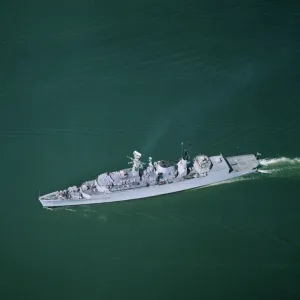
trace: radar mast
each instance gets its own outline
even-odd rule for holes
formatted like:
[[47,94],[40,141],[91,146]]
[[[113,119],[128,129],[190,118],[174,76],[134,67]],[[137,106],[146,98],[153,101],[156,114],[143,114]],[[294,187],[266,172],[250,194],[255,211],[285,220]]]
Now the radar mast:
[[142,154],[136,151],[133,152],[134,158],[128,157],[127,155],[127,157],[132,160],[127,164],[132,164],[132,173],[134,174],[139,171],[139,169],[143,167],[143,163],[140,159],[142,155]]

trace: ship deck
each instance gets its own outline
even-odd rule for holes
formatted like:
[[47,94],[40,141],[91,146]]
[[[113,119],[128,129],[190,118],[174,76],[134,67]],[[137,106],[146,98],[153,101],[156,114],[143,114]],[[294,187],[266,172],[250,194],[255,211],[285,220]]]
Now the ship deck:
[[251,154],[249,155],[243,155],[227,157],[226,158],[232,169],[236,172],[243,171],[255,168],[257,167],[259,163],[255,156],[256,155]]

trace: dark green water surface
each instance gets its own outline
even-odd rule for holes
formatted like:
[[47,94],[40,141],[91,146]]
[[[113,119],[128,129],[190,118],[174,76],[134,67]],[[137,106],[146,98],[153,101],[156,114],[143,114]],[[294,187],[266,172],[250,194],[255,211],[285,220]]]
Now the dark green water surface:
[[[299,1],[236,0],[222,1],[101,1],[9,1],[0,2],[0,136],[1,144],[0,293],[1,299],[244,299],[300,299],[300,198],[299,194],[300,174],[300,6]],[[179,158],[181,141],[192,141],[193,149],[209,155],[224,154],[262,153],[263,173],[217,186],[144,200],[53,210],[44,210],[38,201],[38,192],[47,193],[95,178],[99,173],[128,166],[126,156],[137,150],[155,160]]]

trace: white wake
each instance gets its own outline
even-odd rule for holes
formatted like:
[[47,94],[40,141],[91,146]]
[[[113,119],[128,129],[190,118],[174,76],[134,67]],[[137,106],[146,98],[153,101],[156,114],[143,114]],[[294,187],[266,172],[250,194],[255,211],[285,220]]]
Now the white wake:
[[283,165],[281,164],[287,165],[291,165],[300,164],[300,158],[297,157],[295,158],[279,157],[281,158],[268,158],[259,160],[260,165],[264,166],[275,165]]
[[260,166],[259,170],[257,170],[261,173],[267,174],[278,177],[299,177],[300,175],[300,158],[298,157],[292,158],[284,157],[280,157],[278,158],[268,158],[259,160]]

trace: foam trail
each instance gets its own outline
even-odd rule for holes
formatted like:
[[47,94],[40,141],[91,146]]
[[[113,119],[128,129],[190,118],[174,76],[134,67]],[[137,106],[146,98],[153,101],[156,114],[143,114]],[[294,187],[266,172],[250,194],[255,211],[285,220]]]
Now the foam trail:
[[266,174],[271,174],[273,170],[258,170],[258,172]]
[[64,210],[66,211],[75,212],[77,211],[75,209],[65,208]]
[[260,165],[265,166],[273,165],[284,164],[289,164],[291,165],[296,164],[300,164],[300,158],[297,157],[295,158],[280,157],[281,158],[268,158],[259,160]]
[[263,173],[278,177],[299,177],[300,175],[300,158],[298,157],[292,158],[284,157],[280,157],[278,158],[268,158],[259,160],[260,167],[261,167],[258,171],[261,173]]

